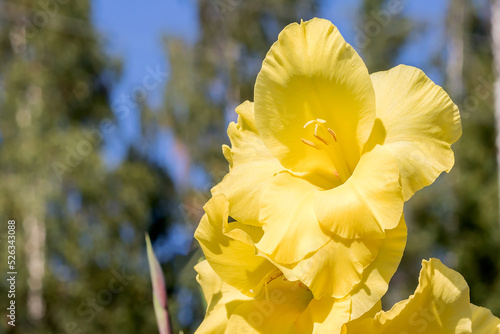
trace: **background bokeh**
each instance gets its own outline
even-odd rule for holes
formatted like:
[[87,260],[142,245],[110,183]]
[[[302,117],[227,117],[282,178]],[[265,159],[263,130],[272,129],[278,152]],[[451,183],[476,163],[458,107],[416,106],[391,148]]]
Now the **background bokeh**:
[[[152,0],[143,2],[110,0],[0,0],[0,277],[7,276],[7,219],[16,219],[17,315],[15,333],[155,333],[156,329],[143,233],[149,232],[167,280],[170,314],[175,332],[192,333],[203,318],[205,305],[192,268],[203,256],[192,236],[211,188],[228,170],[220,146],[227,143],[226,126],[236,120],[235,107],[244,100],[253,100],[253,84],[267,50],[285,25],[317,16],[331,20],[364,59],[371,73],[402,63],[417,66],[448,91],[461,110],[464,136],[454,146],[457,161],[451,173],[442,175],[433,185],[417,193],[405,206],[409,234],[407,248],[400,267],[383,301],[385,310],[415,291],[421,259],[436,257],[463,274],[470,286],[472,303],[487,307],[500,316],[500,232],[495,135],[494,45],[492,35],[492,7],[490,1],[450,0],[359,0],[355,1],[271,0]],[[0,333],[11,330],[4,315],[8,300],[6,278],[0,282]]]

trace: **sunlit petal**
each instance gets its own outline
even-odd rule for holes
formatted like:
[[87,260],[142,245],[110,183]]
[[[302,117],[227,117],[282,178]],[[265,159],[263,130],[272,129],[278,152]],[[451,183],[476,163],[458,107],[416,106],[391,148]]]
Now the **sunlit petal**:
[[206,212],[199,225],[195,233],[195,237],[200,243],[206,258],[214,270],[223,281],[238,289],[248,295],[253,295],[252,291],[258,292],[269,274],[276,269],[269,261],[262,257],[256,255],[255,247],[247,244],[238,240],[232,239],[223,233],[224,224],[228,219],[228,204],[226,199],[223,195],[219,195],[212,198],[204,208]]
[[376,314],[374,318],[368,318],[356,320],[345,324],[344,333],[362,333],[366,334],[379,333],[392,333],[425,334],[448,333],[458,334],[471,333],[471,316],[468,286],[461,275],[445,266],[436,258],[429,261],[423,261],[423,267],[420,274],[419,284],[414,294],[410,298],[395,305],[387,312],[382,311]]
[[230,314],[241,304],[250,299],[233,287],[223,282],[217,275],[210,266],[207,261],[202,261],[196,265],[194,269],[198,272],[197,279],[203,290],[204,296],[207,303],[207,308],[205,317],[203,321],[194,334],[207,334],[224,333],[227,327]]
[[329,190],[317,192],[314,199],[317,218],[324,229],[334,235],[349,239],[366,237],[373,238],[384,238],[384,229],[391,229],[397,226],[401,216],[404,202],[399,181],[399,171],[396,161],[390,152],[381,146],[377,146],[371,152],[364,154],[350,179],[341,186]]
[[405,200],[409,199],[418,190],[430,184],[444,171],[449,172],[454,163],[454,154],[450,147],[461,135],[461,123],[458,109],[443,89],[432,82],[421,70],[408,66],[400,65],[388,71],[375,73],[371,75],[376,97],[377,115],[384,127],[375,130],[386,134],[378,134],[379,140],[384,137],[383,142],[378,142],[391,151],[398,160]]
[[327,243],[331,239],[322,232],[314,211],[314,193],[318,191],[317,187],[302,179],[285,172],[275,176],[270,184],[262,194],[260,205],[260,220],[263,225],[264,235],[257,245],[258,249],[272,258],[279,263],[293,263],[302,259],[311,252],[315,251]]

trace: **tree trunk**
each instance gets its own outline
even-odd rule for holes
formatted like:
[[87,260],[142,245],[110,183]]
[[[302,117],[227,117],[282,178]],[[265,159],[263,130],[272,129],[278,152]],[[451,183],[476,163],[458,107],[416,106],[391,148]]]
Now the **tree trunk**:
[[449,42],[447,48],[448,59],[447,60],[446,69],[447,83],[449,92],[453,99],[457,100],[461,99],[464,91],[463,82],[464,50],[465,5],[464,0],[452,0],[449,5],[448,30]]
[[[496,135],[497,161],[497,175],[499,187],[499,202],[500,200],[500,0],[493,0],[492,11],[491,23],[492,35],[492,49],[494,61],[495,86],[495,94],[494,98],[495,102],[495,110],[494,114],[495,118]],[[500,202],[499,204],[499,210],[500,208]]]
[[28,317],[33,321],[38,321],[43,318],[45,311],[45,304],[43,298],[43,279],[45,271],[45,245],[46,233],[44,221],[38,219],[34,216],[28,216],[23,221],[23,225],[25,236],[25,246],[26,262],[28,274],[28,298],[27,302],[28,308]]

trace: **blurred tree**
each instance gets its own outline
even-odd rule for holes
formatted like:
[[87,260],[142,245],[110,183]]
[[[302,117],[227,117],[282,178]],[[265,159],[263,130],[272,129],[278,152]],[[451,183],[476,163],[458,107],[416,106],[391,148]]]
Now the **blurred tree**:
[[[497,178],[500,178],[500,21],[500,1],[494,0],[492,6],[491,28],[492,36],[492,47],[493,53],[495,81],[494,86],[494,98],[496,134],[497,160]],[[499,191],[500,189],[500,183],[499,185]]]
[[360,6],[360,15],[353,46],[361,53],[370,73],[378,71],[384,71],[394,66],[400,50],[411,32],[412,26],[411,21],[408,17],[401,15],[404,9],[405,1],[367,0],[363,0]]
[[[500,314],[500,301],[497,297],[500,293],[500,235],[498,193],[498,182],[495,137],[494,102],[494,68],[491,44],[490,8],[488,1],[483,4],[469,0],[464,2],[464,66],[463,70],[464,92],[458,101],[463,117],[463,134],[456,146],[456,166],[454,188],[457,203],[456,207],[455,224],[443,228],[442,239],[447,240],[445,244],[457,254],[458,270],[463,274],[470,286],[472,302],[490,308],[495,315]],[[452,226],[452,233],[448,232]]]
[[[101,153],[105,139],[119,136],[120,130],[116,124],[117,119],[125,119],[136,105],[134,101],[122,105],[119,113],[114,116],[108,103],[110,90],[117,77],[119,65],[106,58],[90,20],[90,1],[48,1],[25,0],[16,2],[0,1],[0,168],[2,179],[0,186],[0,201],[1,241],[0,272],[7,273],[7,219],[16,219],[16,267],[17,275],[16,298],[16,328],[18,333],[128,333],[157,331],[151,301],[151,289],[145,253],[144,233],[149,227],[153,239],[163,233],[174,218],[169,207],[175,205],[172,181],[144,149],[140,142],[159,135],[151,124],[156,122],[145,107],[142,116],[142,131],[137,143],[131,146],[123,162],[113,169],[104,164]],[[0,285],[1,309],[7,308],[7,285],[4,279]],[[6,316],[1,318],[0,327],[9,329]],[[170,279],[169,287],[176,283]]]

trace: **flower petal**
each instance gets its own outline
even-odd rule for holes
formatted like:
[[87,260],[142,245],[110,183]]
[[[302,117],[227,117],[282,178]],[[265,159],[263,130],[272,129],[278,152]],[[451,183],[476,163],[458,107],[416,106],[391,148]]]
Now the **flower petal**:
[[[300,333],[329,334],[335,334],[340,333],[343,325],[351,319],[352,315],[352,302],[350,297],[341,299],[337,299],[330,297],[325,297],[319,300],[315,299],[310,302],[307,309],[303,313],[297,322],[297,327]],[[367,317],[372,317],[381,310],[381,302],[379,301],[368,311],[363,314],[363,318]]]
[[301,314],[307,307],[312,298],[312,294],[297,282],[291,282],[284,280],[282,276],[276,278],[270,282],[267,288],[267,297],[257,299],[243,303],[234,311],[230,317],[226,333],[269,333],[292,334],[301,334],[296,329],[294,324]]
[[469,303],[469,288],[461,275],[445,266],[436,258],[429,261],[423,261],[423,267],[420,273],[419,284],[414,294],[409,299],[396,304],[387,312],[381,311],[373,318],[367,318],[353,321],[346,324],[343,333],[364,333],[368,334],[377,333],[391,333],[424,334],[447,333],[454,334],[471,333],[471,313]]
[[[360,57],[351,46],[346,43],[336,27],[327,20],[313,19],[307,22],[287,26],[280,34],[277,42],[273,44],[264,61],[255,86],[255,118],[258,130],[265,144],[283,166],[297,173],[318,173],[323,175],[325,179],[336,179],[335,170],[344,181],[354,169],[358,161],[363,147],[371,131],[375,117],[375,106],[374,93],[367,69]],[[310,146],[307,141],[316,145],[318,149]]]
[[326,297],[321,299],[313,299],[310,303],[297,322],[297,326],[300,330],[300,333],[331,334],[339,334],[343,324],[350,320],[351,302],[349,298],[340,300],[330,297]]
[[338,238],[334,238],[321,248],[308,257],[293,265],[281,265],[272,261],[284,274],[290,281],[299,280],[311,289],[316,299],[323,298],[330,296],[340,299],[350,293],[352,300],[352,319],[358,318],[365,313],[377,303],[387,290],[389,282],[396,270],[402,257],[406,242],[407,231],[403,216],[396,229],[387,230],[385,239],[343,241]]
[[214,195],[218,193],[223,194],[228,199],[229,203],[230,216],[236,220],[241,221],[248,225],[261,226],[261,222],[259,222],[259,203],[263,192],[272,181],[275,174],[283,169],[277,160],[262,160],[260,161],[253,161],[238,165],[235,165],[219,184],[216,189],[211,190]]
[[310,289],[316,299],[320,299],[324,297],[342,298],[349,294],[352,290],[363,278],[363,270],[375,259],[382,240],[344,240],[340,238],[332,238],[328,243],[310,256],[291,266],[277,266],[285,275],[290,280],[298,279]]
[[397,269],[401,260],[406,245],[407,235],[407,229],[403,215],[396,229],[386,230],[386,237],[383,241],[375,259],[363,272],[363,280],[352,293],[352,306],[351,319],[356,319],[360,317],[375,304],[381,299],[383,295],[387,292],[389,283]]
[[430,184],[444,171],[449,172],[454,163],[454,154],[450,147],[461,135],[461,124],[459,110],[443,89],[432,82],[421,70],[408,66],[400,65],[388,71],[373,73],[371,77],[375,91],[377,116],[383,123],[386,133],[383,145],[391,151],[397,159],[400,170],[404,196],[406,201],[418,190]]
[[255,245],[259,250],[277,262],[283,264],[296,263],[307,255],[317,250],[331,239],[323,233],[315,216],[313,203],[314,193],[319,189],[303,179],[294,176],[287,172],[283,172],[276,175],[261,197],[259,219],[263,225],[264,233],[263,238]]
[[219,195],[212,198],[204,208],[206,213],[201,220],[199,225],[195,233],[195,238],[199,241],[205,255],[210,265],[222,280],[244,293],[248,295],[253,295],[258,292],[263,285],[267,276],[276,269],[269,261],[260,256],[256,255],[255,247],[240,241],[232,239],[223,233],[224,224],[228,219],[228,204],[226,199],[223,195]]
[[500,319],[492,315],[491,311],[485,308],[476,306],[471,303],[472,323],[472,333],[477,334],[500,334]]
[[202,261],[194,267],[198,274],[196,278],[202,288],[207,304],[207,309],[205,318],[194,334],[205,334],[224,333],[227,326],[229,317],[234,310],[250,298],[242,294],[238,290],[223,282],[212,269],[207,261]]
[[247,101],[236,107],[236,113],[239,115],[237,124],[231,122],[228,127],[228,136],[231,142],[230,154],[232,162],[231,166],[241,164],[250,161],[258,161],[272,159],[277,160],[265,146],[256,129],[254,115],[254,103]]
[[[259,206],[260,194],[271,181],[275,174],[283,169],[279,162],[269,151],[265,146],[259,136],[255,127],[253,108],[253,103],[247,101],[238,107],[236,111],[239,115],[238,120],[238,124],[231,123],[228,128],[228,134],[231,141],[231,148],[224,146],[223,152],[231,166],[230,172],[217,187],[218,193],[224,194],[230,203],[230,216],[239,221],[243,221],[247,224],[251,225],[260,226],[258,219],[259,215]],[[212,194],[216,194],[213,189]]]
[[323,228],[332,234],[348,239],[369,237],[370,238],[384,238],[384,229],[391,229],[397,226],[401,217],[404,203],[399,182],[399,171],[395,159],[388,150],[378,145],[371,151],[363,155],[350,179],[342,185],[329,190],[316,192],[314,202],[315,210],[317,218]]

